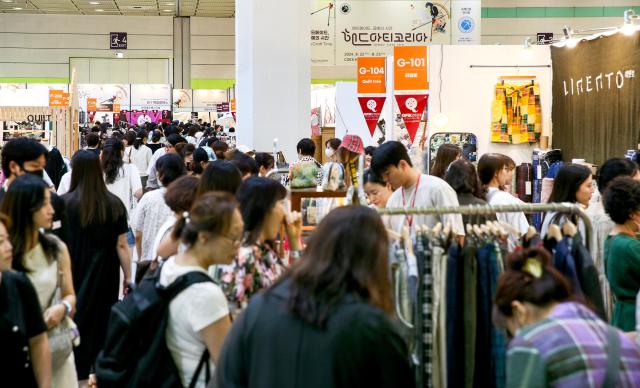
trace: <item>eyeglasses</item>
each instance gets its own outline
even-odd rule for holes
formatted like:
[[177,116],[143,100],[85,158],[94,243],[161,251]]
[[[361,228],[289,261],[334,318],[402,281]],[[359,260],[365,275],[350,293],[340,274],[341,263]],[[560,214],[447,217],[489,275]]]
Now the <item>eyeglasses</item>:
[[244,235],[237,236],[235,237],[231,237],[223,235],[221,237],[230,241],[234,246],[242,243],[244,239]]

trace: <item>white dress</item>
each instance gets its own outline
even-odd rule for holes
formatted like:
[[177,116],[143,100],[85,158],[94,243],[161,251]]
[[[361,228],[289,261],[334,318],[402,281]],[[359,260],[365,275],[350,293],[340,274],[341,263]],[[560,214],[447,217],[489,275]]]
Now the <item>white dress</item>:
[[[39,301],[43,311],[48,307],[56,288],[57,280],[57,263],[54,259],[49,263],[41,244],[39,244],[25,255],[25,260],[26,266],[31,272],[27,274],[37,293]],[[77,388],[78,384],[73,351],[60,369],[52,370],[52,388]]]

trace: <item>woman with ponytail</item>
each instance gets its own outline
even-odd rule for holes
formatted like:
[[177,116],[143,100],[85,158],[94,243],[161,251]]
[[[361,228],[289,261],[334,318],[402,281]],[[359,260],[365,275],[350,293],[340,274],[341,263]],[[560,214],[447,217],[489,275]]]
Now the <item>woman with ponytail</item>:
[[506,270],[499,279],[495,296],[494,319],[496,325],[505,327],[513,338],[509,345],[507,356],[506,387],[633,387],[640,381],[640,352],[633,342],[621,332],[605,323],[592,311],[582,304],[572,301],[569,281],[552,267],[550,254],[542,248],[534,247],[511,254],[507,260]]
[[[212,281],[193,284],[172,299],[169,305],[169,317],[165,334],[166,342],[182,380],[183,386],[206,387],[205,371],[196,376],[196,369],[205,350],[209,351],[209,361],[208,366],[211,376],[215,375],[215,369],[222,344],[231,325],[227,301],[220,287]],[[201,272],[206,274],[210,265],[230,264],[240,248],[243,235],[243,221],[237,203],[229,193],[208,193],[197,199],[190,211],[185,213],[180,221],[174,226],[174,232],[179,235],[186,250],[167,260],[160,269],[160,285],[168,286],[181,276],[191,272]],[[196,384],[189,385],[193,378]]]
[[101,165],[104,175],[107,189],[121,200],[126,207],[129,220],[134,209],[136,201],[142,197],[143,191],[139,171],[134,164],[125,163],[124,157],[125,147],[122,141],[115,139],[108,139],[104,146],[101,155]]

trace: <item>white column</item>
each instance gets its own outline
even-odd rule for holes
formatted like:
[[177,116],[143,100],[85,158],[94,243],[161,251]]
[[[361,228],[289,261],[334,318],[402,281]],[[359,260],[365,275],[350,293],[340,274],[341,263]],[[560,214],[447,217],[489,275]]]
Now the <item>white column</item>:
[[238,126],[237,131],[238,143],[252,147],[259,151],[272,151],[274,137],[279,139],[279,149],[283,151],[289,162],[295,160],[297,143],[302,137],[310,137],[310,2],[299,0],[236,0],[236,93]]

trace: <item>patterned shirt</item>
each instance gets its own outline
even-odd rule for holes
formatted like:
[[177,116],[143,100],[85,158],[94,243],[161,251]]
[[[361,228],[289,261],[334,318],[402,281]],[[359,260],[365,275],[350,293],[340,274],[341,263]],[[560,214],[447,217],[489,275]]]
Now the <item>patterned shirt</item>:
[[[595,315],[591,310],[577,303],[567,302],[556,306],[547,318],[522,330],[512,341],[509,347],[507,358],[507,387],[601,387],[604,381],[608,356],[607,352],[608,344],[609,326]],[[633,342],[620,331],[620,366],[617,387],[637,387],[640,382],[640,352]]]
[[282,261],[274,250],[263,244],[256,244],[241,247],[237,256],[232,264],[224,268],[221,278],[221,285],[229,303],[229,307],[233,316],[239,314],[248,304],[251,297],[262,289],[271,286],[283,273],[285,268]]
[[[322,165],[310,156],[305,156],[291,163],[290,167],[291,175],[292,175],[290,184],[292,188],[297,188],[318,186],[322,185],[323,176]],[[315,177],[315,183],[313,180]]]

